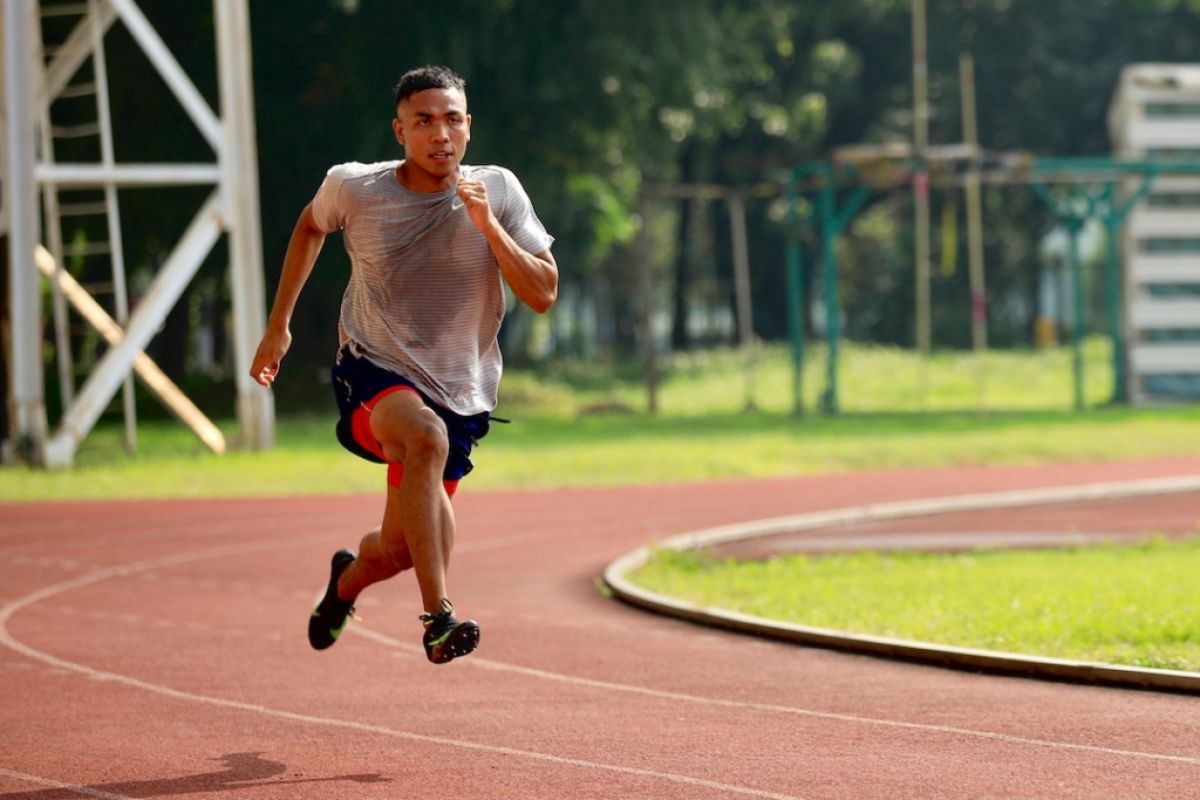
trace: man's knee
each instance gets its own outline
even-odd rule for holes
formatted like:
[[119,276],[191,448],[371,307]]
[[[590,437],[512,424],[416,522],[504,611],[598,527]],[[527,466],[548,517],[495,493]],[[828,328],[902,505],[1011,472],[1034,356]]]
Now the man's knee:
[[378,442],[386,460],[391,463],[404,463],[413,466],[425,463],[444,464],[449,450],[448,433],[444,422],[428,408],[413,409],[389,404],[386,408],[382,403],[372,412],[370,420],[372,432]]
[[405,442],[405,463],[409,464],[426,463],[436,465],[440,471],[444,465],[449,451],[449,441],[446,427],[442,420],[431,412],[412,427]]

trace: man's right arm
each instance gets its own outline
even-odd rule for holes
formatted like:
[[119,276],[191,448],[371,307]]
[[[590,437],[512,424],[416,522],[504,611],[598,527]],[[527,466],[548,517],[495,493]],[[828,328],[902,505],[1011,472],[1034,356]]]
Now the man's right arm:
[[278,286],[263,338],[259,345],[251,367],[251,375],[261,386],[270,387],[278,374],[280,363],[291,344],[290,322],[298,297],[310,274],[323,245],[326,235],[315,223],[311,202],[301,213],[288,244]]

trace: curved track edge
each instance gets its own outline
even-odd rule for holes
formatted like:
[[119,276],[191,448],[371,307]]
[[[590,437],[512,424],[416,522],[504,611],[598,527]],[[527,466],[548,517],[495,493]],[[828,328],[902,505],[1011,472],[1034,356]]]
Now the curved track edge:
[[793,624],[714,607],[703,606],[649,591],[633,584],[625,576],[644,565],[655,551],[697,549],[738,541],[870,521],[879,521],[944,513],[1178,493],[1200,490],[1200,475],[964,495],[852,507],[748,522],[682,534],[629,552],[612,561],[604,570],[602,579],[616,598],[638,608],[705,625],[795,643],[959,669],[1079,683],[1200,694],[1200,673],[1135,667],[948,646],[929,642],[861,635],[835,630]]

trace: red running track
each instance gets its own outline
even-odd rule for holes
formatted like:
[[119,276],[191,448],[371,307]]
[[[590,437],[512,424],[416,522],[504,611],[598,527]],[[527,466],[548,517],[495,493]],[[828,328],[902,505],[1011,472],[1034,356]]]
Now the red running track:
[[[418,646],[417,591],[411,575],[373,588],[360,599],[362,617],[332,650],[315,654],[304,640],[305,618],[325,579],[329,555],[375,524],[381,497],[0,505],[0,800],[71,800],[75,798],[352,799],[573,800],[611,798],[1194,798],[1200,795],[1200,697],[1069,685],[967,673],[763,641],[644,614],[602,596],[594,581],[611,558],[657,538],[725,523],[891,500],[1200,473],[1200,458],[1165,462],[866,474],[700,485],[491,494],[464,489],[456,500],[460,531],[452,578],[454,602],[482,624],[479,652],[442,668],[427,664]],[[1153,529],[1200,524],[1200,496],[1159,497]],[[1035,513],[1021,511],[1019,525],[1042,529]]]

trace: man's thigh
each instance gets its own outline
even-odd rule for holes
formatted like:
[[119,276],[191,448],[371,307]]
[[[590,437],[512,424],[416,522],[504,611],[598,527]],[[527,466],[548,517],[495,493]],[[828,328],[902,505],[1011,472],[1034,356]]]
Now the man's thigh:
[[446,425],[416,391],[394,391],[379,399],[370,413],[370,425],[372,433],[392,460],[407,461],[407,449],[411,446],[434,447],[444,452],[448,447],[448,437]]

